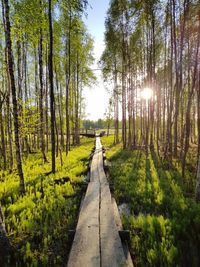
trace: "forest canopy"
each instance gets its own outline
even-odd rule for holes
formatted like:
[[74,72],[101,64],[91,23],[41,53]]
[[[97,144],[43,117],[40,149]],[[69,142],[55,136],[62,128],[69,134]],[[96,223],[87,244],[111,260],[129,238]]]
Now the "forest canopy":
[[[101,63],[105,79],[111,79],[114,85],[113,90],[115,125],[115,141],[119,142],[119,116],[120,110],[118,102],[122,101],[122,138],[124,148],[134,148],[138,146],[145,146],[147,154],[149,149],[155,149],[160,157],[170,162],[174,158],[178,160],[182,167],[182,178],[184,183],[189,184],[186,168],[189,148],[196,148],[195,153],[198,158],[200,151],[200,80],[199,73],[200,67],[199,63],[200,55],[199,51],[200,37],[200,8],[199,1],[176,1],[172,0],[166,1],[144,1],[112,0],[107,14],[106,23],[105,42],[106,46],[101,59]],[[200,185],[198,172],[196,184],[196,197],[200,200]]]

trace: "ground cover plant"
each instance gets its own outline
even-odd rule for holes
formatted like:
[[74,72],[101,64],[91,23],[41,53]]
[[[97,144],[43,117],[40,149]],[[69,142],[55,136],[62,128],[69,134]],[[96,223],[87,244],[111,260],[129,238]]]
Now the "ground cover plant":
[[[86,186],[83,182],[93,141],[80,140],[82,136],[95,136],[94,131],[109,136],[103,138],[104,145],[108,148],[107,155],[112,164],[107,164],[109,179],[114,188],[114,194],[119,205],[123,202],[130,210],[123,219],[124,226],[131,231],[131,249],[135,266],[200,266],[199,221],[200,183],[200,0],[194,0],[104,0],[100,1],[84,0],[16,0],[2,0],[0,6],[0,161],[0,266],[5,265],[10,255],[14,254],[14,262],[19,266],[61,266],[66,260],[70,245],[68,230],[73,227],[76,220],[82,192]],[[87,246],[83,246],[86,254],[88,256]]]
[[[89,158],[94,143],[94,139],[81,139],[81,146],[73,147],[67,157],[63,152],[63,165],[61,168],[60,158],[55,159],[59,170],[54,174],[48,174],[51,169],[51,163],[42,164],[42,158],[37,154],[30,154],[24,161],[24,172],[27,178],[26,187],[27,191],[25,195],[20,195],[19,189],[18,178],[15,173],[10,173],[0,170],[0,197],[5,217],[5,223],[7,232],[15,251],[15,262],[16,266],[61,266],[66,264],[67,260],[67,255],[70,249],[69,236],[68,230],[74,229],[77,218],[82,192],[81,182],[83,182],[87,174]],[[47,153],[47,158],[51,156]]]
[[[113,145],[113,136],[103,137],[103,143],[106,149],[107,158],[111,161],[111,166],[109,170],[109,177],[114,186],[114,195],[119,205],[122,203],[128,203],[130,210],[130,215],[123,216],[123,222],[125,229],[129,229],[131,234],[130,246],[135,266],[192,266],[196,267],[200,265],[200,258],[199,254],[200,242],[200,205],[196,203],[194,197],[190,191],[190,186],[182,180],[178,162],[173,162],[172,167],[169,168],[167,162],[163,162],[160,158],[157,157],[155,152],[151,152],[146,157],[146,152],[142,150],[122,150],[122,144]],[[187,171],[188,180],[195,180],[195,173],[191,172],[191,166]]]

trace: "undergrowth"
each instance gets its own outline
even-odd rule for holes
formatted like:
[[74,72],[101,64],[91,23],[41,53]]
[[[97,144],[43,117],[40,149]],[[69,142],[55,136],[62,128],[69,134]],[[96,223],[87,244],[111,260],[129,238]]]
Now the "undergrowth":
[[[69,241],[68,230],[75,227],[76,220],[81,198],[81,191],[80,182],[83,181],[87,172],[87,165],[92,148],[94,144],[94,139],[82,139],[80,146],[72,148],[67,157],[63,152],[63,166],[61,167],[59,156],[56,160],[57,168],[57,173],[47,175],[51,169],[51,162],[42,164],[41,154],[31,154],[23,162],[27,193],[20,197],[19,190],[19,179],[16,173],[9,174],[8,172],[0,171],[0,198],[5,218],[6,229],[9,237],[15,250],[15,266],[66,266],[67,259],[67,255],[69,251]],[[64,177],[69,177],[69,181],[63,184],[54,182]],[[50,153],[46,155],[50,160]]]
[[113,146],[113,137],[109,136],[102,139],[106,152],[107,157],[111,162],[111,166],[109,170],[110,179],[114,185],[114,195],[118,203],[127,203],[130,208],[130,215],[124,215],[123,220],[124,229],[130,229],[131,237],[130,245],[135,267],[170,267],[174,266],[187,267],[196,267],[200,266],[200,257],[199,253],[200,245],[200,205],[195,202],[194,197],[191,193],[194,189],[195,179],[194,166],[187,169],[187,183],[182,181],[180,165],[173,161],[171,168],[165,167],[169,165],[160,159],[155,152],[150,152],[147,158],[144,151],[140,150],[122,150],[121,144]]

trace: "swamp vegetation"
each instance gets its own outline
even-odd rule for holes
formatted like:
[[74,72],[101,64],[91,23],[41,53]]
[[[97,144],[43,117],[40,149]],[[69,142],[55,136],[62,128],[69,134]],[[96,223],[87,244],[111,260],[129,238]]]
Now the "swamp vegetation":
[[84,23],[90,2],[86,0],[34,0],[2,0],[0,4],[0,171],[0,266],[65,266],[73,237],[73,231],[76,225],[82,195],[87,186],[85,182],[89,168],[94,139],[81,138],[81,127],[85,130],[108,128],[101,130],[108,134],[102,138],[109,164],[108,178],[118,205],[125,204],[131,212],[123,215],[123,227],[130,231],[129,245],[134,265],[141,267],[200,267],[200,106],[200,5],[198,0],[110,0],[105,20],[105,46],[99,64],[110,94],[105,117],[95,122],[86,118],[83,94],[84,88],[93,85],[96,80],[92,67],[94,62],[93,46],[94,41]]

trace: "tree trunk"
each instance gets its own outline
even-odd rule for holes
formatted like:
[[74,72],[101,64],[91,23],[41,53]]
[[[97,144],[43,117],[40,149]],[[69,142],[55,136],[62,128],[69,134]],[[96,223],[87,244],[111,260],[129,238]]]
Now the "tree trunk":
[[7,132],[8,136],[9,150],[9,163],[10,171],[12,171],[13,167],[13,153],[12,136],[12,123],[10,111],[10,87],[9,89],[9,94],[7,95],[6,102],[6,106],[7,122]]
[[0,101],[0,128],[1,138],[2,150],[3,164],[3,168],[5,171],[7,164],[6,150],[5,139],[4,126],[4,122],[3,117],[1,103],[1,98]]
[[48,64],[48,46],[46,43],[46,80],[45,97],[45,121],[46,125],[45,129],[46,133],[46,152],[48,152],[49,148],[49,126],[48,109],[48,95],[49,91],[48,84],[48,66],[47,68]]
[[200,202],[200,156],[199,154],[198,161],[198,165],[197,172],[196,181],[195,196],[197,201]]
[[199,79],[198,84],[197,99],[197,120],[198,136],[198,155],[200,155],[200,71],[199,73],[199,77],[198,77]]
[[188,101],[187,106],[185,124],[186,125],[185,138],[184,153],[182,163],[182,175],[184,179],[185,177],[185,173],[186,159],[189,147],[189,142],[191,126],[191,114],[192,99],[193,97],[196,84],[197,71],[198,63],[199,50],[200,38],[200,13],[199,15],[199,30],[197,39],[197,43],[195,55],[194,65],[194,69],[193,73],[191,89],[189,91]]
[[63,115],[62,110],[63,112],[62,94],[62,88],[60,84],[59,86],[58,75],[57,70],[55,66],[56,83],[56,87],[58,95],[58,105],[59,121],[59,130],[58,130],[60,138],[61,151],[63,151],[64,147],[64,139],[63,122]]
[[119,143],[119,98],[118,93],[119,95],[117,84],[117,71],[116,62],[116,58],[115,56],[115,61],[114,65],[115,63],[114,78],[114,117],[115,131],[115,135],[114,142],[115,144]]
[[172,0],[172,15],[171,13],[172,18],[172,22],[173,40],[174,56],[175,66],[175,70],[176,82],[175,89],[176,87],[175,94],[175,105],[174,124],[174,154],[175,158],[177,155],[177,151],[178,133],[178,124],[179,106],[180,98],[179,79],[179,75],[177,57],[177,45],[176,28],[176,24],[175,22],[176,18],[176,14],[175,10],[176,6],[175,4],[175,0]]
[[[43,35],[41,27],[40,29],[39,47],[38,51],[39,53],[39,71],[40,89],[40,97],[39,101],[40,113],[40,141],[41,151],[44,163],[45,162],[47,162],[47,160],[45,152],[45,145],[44,130],[43,132],[44,126],[44,115],[43,104],[44,98],[43,73]],[[41,6],[41,2],[40,0],[40,4]]]
[[52,167],[52,173],[55,173],[56,169],[55,156],[55,108],[54,93],[53,74],[53,38],[52,19],[52,1],[50,0],[48,1],[49,5],[49,28],[49,74],[50,92],[50,105],[51,123],[51,149]]
[[12,95],[13,110],[14,124],[15,144],[16,152],[16,156],[17,164],[18,174],[20,178],[20,189],[21,193],[25,193],[25,184],[23,171],[22,167],[22,163],[20,147],[19,134],[19,127],[18,110],[18,106],[16,94],[15,80],[14,73],[14,65],[12,51],[12,45],[10,32],[11,30],[9,15],[9,5],[8,0],[3,0],[5,11],[5,23],[6,21],[5,36],[6,44],[8,55],[8,60],[9,72],[10,80]]
[[66,63],[66,100],[66,155],[67,155],[70,149],[70,129],[69,112],[69,95],[71,72],[71,18],[71,8],[70,6],[69,23],[68,37],[67,35],[68,43],[66,39],[66,58],[68,55],[68,64]]
[[7,164],[7,159],[6,150],[5,133],[4,127],[3,110],[3,104],[5,100],[6,96],[6,94],[1,92],[0,93],[0,130],[2,149],[1,147],[2,151],[3,163],[3,168],[5,171]]

